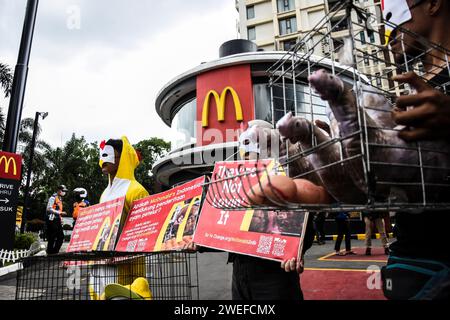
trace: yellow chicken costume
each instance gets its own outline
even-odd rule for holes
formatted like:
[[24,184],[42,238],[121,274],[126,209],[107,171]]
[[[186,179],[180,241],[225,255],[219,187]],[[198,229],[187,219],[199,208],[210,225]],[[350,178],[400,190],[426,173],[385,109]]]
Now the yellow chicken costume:
[[[123,136],[121,139],[123,144],[119,165],[116,175],[112,181],[109,175],[109,182],[107,187],[103,192],[100,199],[100,203],[106,202],[112,200],[125,196],[125,201],[121,223],[122,228],[132,204],[134,201],[148,196],[149,194],[145,188],[135,179],[134,172],[140,162],[139,157],[136,151],[128,141],[127,137]],[[107,161],[109,157],[101,157],[99,163],[101,168],[106,159]],[[100,148],[108,146],[102,144]]]
[[[134,172],[140,162],[139,156],[128,140],[124,135],[121,139],[122,143],[122,150],[116,175],[112,180],[110,175],[108,185],[101,195],[100,202],[101,203],[116,199],[125,196],[125,201],[118,234],[120,235],[133,202],[149,195],[146,189],[135,179]],[[107,265],[101,266],[93,266],[90,278],[90,295],[93,300],[98,300],[104,291],[106,286],[111,283],[118,283],[124,285],[128,285],[134,280],[130,278],[132,269],[135,277],[137,274],[145,278],[145,262],[144,258],[138,258],[131,261],[123,262],[116,266]],[[99,164],[101,168],[104,162],[109,162],[114,163],[114,150],[112,146],[103,142],[100,146],[100,159]]]

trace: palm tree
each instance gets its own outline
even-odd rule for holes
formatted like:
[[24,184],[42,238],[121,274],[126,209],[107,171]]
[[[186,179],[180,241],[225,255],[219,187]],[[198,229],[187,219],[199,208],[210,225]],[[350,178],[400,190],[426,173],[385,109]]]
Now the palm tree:
[[5,97],[8,97],[11,91],[12,87],[13,77],[12,72],[8,65],[5,64],[0,62],[0,86],[3,90],[5,94]]
[[[12,87],[13,77],[12,72],[8,65],[4,64],[5,63],[0,63],[0,89],[2,89],[5,94],[5,98],[6,98],[10,95]],[[0,105],[0,138],[2,142],[5,128],[5,121],[6,117]]]

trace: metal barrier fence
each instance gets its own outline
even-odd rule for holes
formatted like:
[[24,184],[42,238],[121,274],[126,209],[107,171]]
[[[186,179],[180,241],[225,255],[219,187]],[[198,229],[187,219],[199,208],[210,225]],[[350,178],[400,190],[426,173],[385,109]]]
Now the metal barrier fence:
[[16,300],[106,300],[110,299],[177,300],[194,300],[199,298],[198,271],[197,253],[181,252],[140,253],[135,254],[111,252],[93,252],[91,253],[74,253],[40,257],[29,257],[22,260],[23,269],[18,271],[17,279]]

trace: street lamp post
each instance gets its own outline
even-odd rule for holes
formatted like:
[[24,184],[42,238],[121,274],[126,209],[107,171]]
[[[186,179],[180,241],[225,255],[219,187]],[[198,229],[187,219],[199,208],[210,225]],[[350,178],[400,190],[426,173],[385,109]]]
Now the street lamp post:
[[24,204],[22,216],[21,230],[20,228],[21,233],[24,233],[25,229],[28,211],[29,194],[29,190],[31,181],[32,167],[33,160],[37,134],[39,118],[41,115],[43,120],[48,116],[48,112],[36,112],[34,123],[32,139],[30,147],[30,153],[28,162],[27,175],[27,179],[25,188],[24,193]]
[[17,142],[18,138],[26,85],[28,72],[28,66],[30,58],[33,36],[39,0],[28,0],[26,10],[21,41],[17,63],[15,70],[9,106],[5,131],[2,149],[7,152],[16,153]]

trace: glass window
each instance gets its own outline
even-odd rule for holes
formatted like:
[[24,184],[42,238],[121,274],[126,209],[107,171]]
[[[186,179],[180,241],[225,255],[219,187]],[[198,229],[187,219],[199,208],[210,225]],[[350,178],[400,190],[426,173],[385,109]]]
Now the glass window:
[[369,40],[371,43],[375,43],[375,36],[373,31],[369,30],[368,29],[368,34]]
[[294,1],[295,0],[277,0],[277,4],[278,12],[280,13],[292,10],[295,8]]
[[292,49],[296,44],[296,40],[294,39],[291,40],[283,41],[283,50],[288,51]]
[[296,17],[291,17],[293,18],[284,19],[279,21],[280,35],[283,35],[292,33],[297,31],[297,26]]
[[343,30],[347,30],[348,28],[348,23],[347,19],[339,18],[339,19],[332,21],[331,22],[332,31],[335,32]]
[[368,65],[370,64],[368,55],[365,53],[364,54],[364,62],[366,66],[370,66]]
[[272,116],[271,103],[270,90],[267,83],[262,84],[254,84],[253,87],[255,106],[255,119],[264,120],[272,124]]
[[364,31],[361,31],[360,34],[361,42],[362,44],[366,44],[365,34]]
[[[294,90],[292,82],[286,79],[287,82],[284,87],[279,84],[275,84],[272,89],[273,93],[273,104],[275,115],[275,121],[277,121],[283,117],[286,113],[291,111],[298,116],[302,116],[311,121],[311,105],[314,115],[314,119],[320,119],[324,121],[328,121],[325,112],[326,102],[322,100],[316,95],[313,95],[310,99],[309,92],[309,86],[297,83],[295,86],[295,91],[296,99],[294,99]],[[296,104],[298,108],[294,108]]]
[[255,18],[255,14],[254,5],[250,6],[247,6],[247,19],[251,19]]
[[381,74],[380,73],[376,73],[375,75],[376,79],[376,82],[377,86],[381,86],[382,84]]
[[194,99],[184,104],[174,117],[172,123],[172,133],[171,142],[172,150],[179,148],[189,143],[196,143],[196,130],[195,126],[196,120],[196,108],[197,106],[196,99]]
[[256,40],[256,31],[255,27],[249,27],[248,30],[248,40]]

